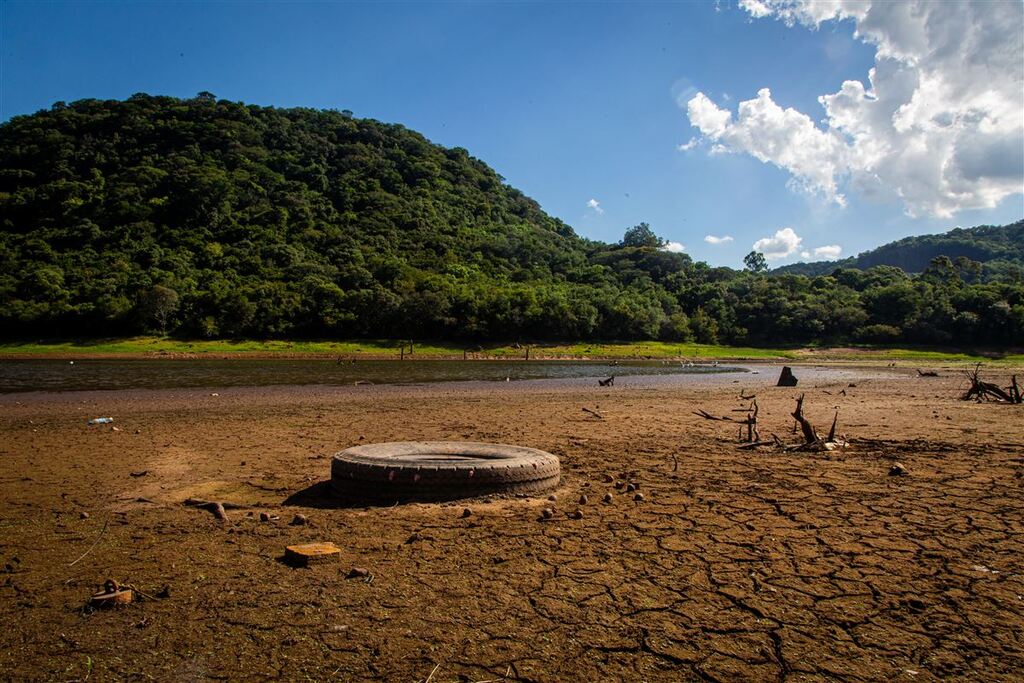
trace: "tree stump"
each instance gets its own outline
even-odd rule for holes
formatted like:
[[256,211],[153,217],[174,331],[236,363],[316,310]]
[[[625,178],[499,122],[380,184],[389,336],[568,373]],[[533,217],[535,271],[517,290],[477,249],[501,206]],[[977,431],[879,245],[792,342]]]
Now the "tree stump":
[[782,387],[796,387],[798,381],[789,366],[784,366],[778,379],[777,386]]

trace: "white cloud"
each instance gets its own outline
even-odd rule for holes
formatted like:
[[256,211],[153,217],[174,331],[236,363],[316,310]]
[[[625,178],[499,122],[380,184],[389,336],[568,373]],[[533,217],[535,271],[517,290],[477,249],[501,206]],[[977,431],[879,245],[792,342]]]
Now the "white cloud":
[[755,18],[761,18],[769,16],[772,14],[772,10],[765,3],[760,0],[741,0],[739,5]]
[[683,152],[691,150],[699,144],[700,140],[698,137],[692,137],[689,141],[678,146],[678,150]]
[[673,242],[669,241],[662,248],[663,250],[674,253],[681,253],[685,251],[685,246],[678,242]]
[[706,136],[717,141],[729,129],[732,115],[729,111],[720,109],[706,96],[702,92],[698,92],[694,97],[687,102],[687,112],[691,125],[695,126]]
[[728,243],[733,241],[733,236],[725,235],[720,237],[708,234],[704,237],[704,241],[709,244],[716,245]]
[[686,103],[689,122],[713,143],[712,151],[744,152],[788,171],[794,184],[842,204],[841,184],[870,197],[898,196],[908,214],[947,217],[967,208],[992,208],[1008,196],[1024,191],[1024,36],[1024,4],[1017,2],[963,2],[839,0],[741,0],[740,5],[755,19],[773,16],[791,26],[799,24],[816,30],[825,21],[853,21],[856,38],[875,47],[875,64],[865,81],[845,81],[837,92],[819,97],[826,116],[821,127],[804,113],[775,104],[767,87],[760,90],[756,99],[740,102],[735,121],[731,111],[719,108],[700,91]]
[[837,192],[837,177],[845,167],[845,145],[837,134],[820,130],[808,116],[791,108],[783,109],[772,100],[769,89],[762,88],[756,99],[740,102],[737,119],[733,122],[731,112],[718,107],[702,93],[698,93],[687,105],[691,122],[703,135],[729,151],[745,151],[763,162],[771,163],[790,172],[797,186],[812,192],[819,192],[841,204],[845,203],[843,196]]
[[814,248],[813,252],[814,256],[828,260],[838,259],[842,252],[842,247],[839,245],[828,245]]
[[800,248],[802,240],[791,228],[786,227],[777,231],[774,236],[760,239],[753,244],[753,250],[762,253],[766,260],[776,260],[787,257],[797,252]]
[[591,198],[586,205],[588,208],[593,210],[596,214],[600,215],[604,213],[604,209],[600,206],[600,202],[598,200]]

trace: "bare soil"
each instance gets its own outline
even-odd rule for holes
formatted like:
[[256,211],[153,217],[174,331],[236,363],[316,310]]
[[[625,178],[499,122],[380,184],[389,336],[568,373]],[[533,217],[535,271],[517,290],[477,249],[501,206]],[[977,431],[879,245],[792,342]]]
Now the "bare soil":
[[[671,382],[625,377],[610,388],[546,382],[454,386],[173,390],[0,396],[0,639],[0,680],[237,680],[540,681],[1022,680],[1024,648],[1024,407],[958,401],[966,382],[959,371],[928,379],[908,370],[869,369],[813,373],[797,367],[798,388],[774,388],[777,367],[758,374]],[[322,493],[332,453],[360,442],[448,439],[512,443],[548,450],[561,458],[563,478],[554,503],[544,496],[366,508],[338,508]],[[758,394],[761,433],[796,442],[790,415],[797,396],[806,391],[805,414],[825,432],[836,409],[849,449],[825,453],[738,450],[736,425],[697,418],[693,410],[742,417],[740,389]],[[295,569],[281,561],[286,545],[331,541],[342,549],[341,560]],[[109,577],[145,593],[129,607],[93,611],[85,603]],[[242,505],[220,523],[209,511],[181,505],[190,496]],[[113,425],[87,426],[87,417],[115,416]],[[906,466],[908,476],[888,476],[895,460]],[[309,517],[306,525],[289,524],[297,513]],[[370,575],[346,578],[356,566]]]

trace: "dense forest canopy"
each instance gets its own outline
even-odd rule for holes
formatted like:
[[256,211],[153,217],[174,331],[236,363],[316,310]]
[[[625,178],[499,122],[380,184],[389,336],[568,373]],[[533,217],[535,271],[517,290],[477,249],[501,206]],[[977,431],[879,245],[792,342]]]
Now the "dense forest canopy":
[[[713,268],[662,248],[664,243],[646,223],[627,229],[620,244],[584,240],[462,148],[446,149],[401,126],[353,117],[350,112],[268,108],[227,101],[203,93],[189,100],[139,94],[125,101],[82,100],[11,120],[0,126],[0,332],[6,339],[34,336],[113,336],[155,331],[193,337],[368,337],[485,340],[606,338],[769,344],[855,341],[1019,345],[1024,337],[1024,288],[1019,267],[992,269],[965,254],[934,254],[916,277],[888,264],[860,269],[837,267],[811,276]],[[1019,256],[1021,223],[1003,228],[981,228],[988,237],[1004,235]]]

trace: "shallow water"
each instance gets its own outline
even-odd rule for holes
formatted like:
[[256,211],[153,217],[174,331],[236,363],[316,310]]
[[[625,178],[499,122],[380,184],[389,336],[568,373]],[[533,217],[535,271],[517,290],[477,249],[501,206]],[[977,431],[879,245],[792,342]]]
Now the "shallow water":
[[45,392],[142,388],[146,389],[288,385],[353,385],[358,382],[377,384],[415,384],[460,381],[512,381],[542,379],[604,378],[609,376],[694,375],[729,372],[746,372],[745,368],[707,365],[689,366],[659,361],[629,361],[616,364],[600,361],[373,361],[339,362],[332,360],[77,360],[73,362],[53,360],[0,360],[0,393],[39,391]]

